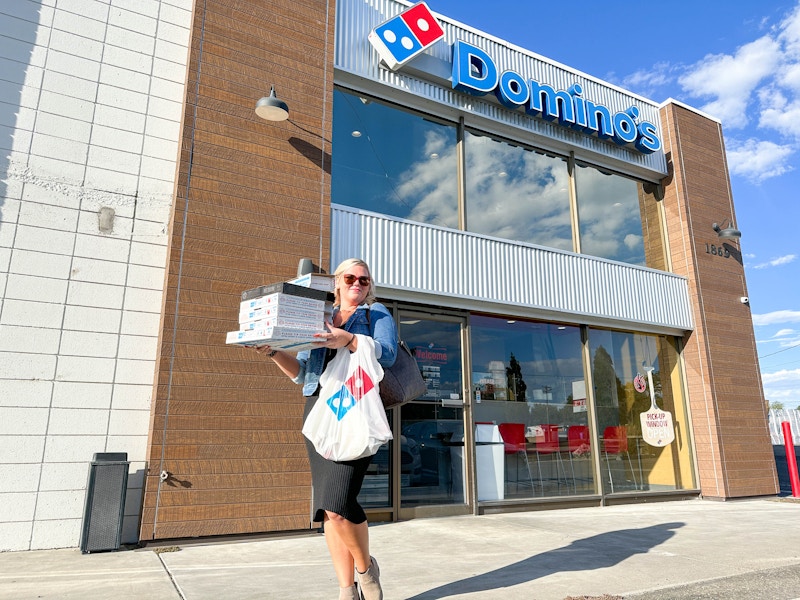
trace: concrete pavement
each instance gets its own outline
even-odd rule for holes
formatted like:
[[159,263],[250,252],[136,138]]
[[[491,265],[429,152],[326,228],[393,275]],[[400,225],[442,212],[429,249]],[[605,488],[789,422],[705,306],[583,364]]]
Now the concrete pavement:
[[[800,599],[800,501],[789,497],[727,501],[694,500],[491,515],[435,518],[371,526],[371,549],[381,565],[386,600],[486,599],[509,600],[554,600],[594,598],[637,600],[736,599],[789,600]],[[89,554],[73,549],[0,553],[0,600],[50,599],[244,600],[255,599],[335,600],[337,586],[322,534],[275,539],[203,543]]]

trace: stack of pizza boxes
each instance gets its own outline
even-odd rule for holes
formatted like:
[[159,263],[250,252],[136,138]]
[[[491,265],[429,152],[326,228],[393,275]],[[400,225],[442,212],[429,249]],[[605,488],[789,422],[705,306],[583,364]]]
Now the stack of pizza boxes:
[[268,345],[272,348],[293,352],[313,348],[314,334],[326,332],[325,322],[331,320],[333,280],[331,276],[314,274],[286,282],[275,283],[244,291],[239,311],[239,330],[227,332],[226,344],[250,346]]

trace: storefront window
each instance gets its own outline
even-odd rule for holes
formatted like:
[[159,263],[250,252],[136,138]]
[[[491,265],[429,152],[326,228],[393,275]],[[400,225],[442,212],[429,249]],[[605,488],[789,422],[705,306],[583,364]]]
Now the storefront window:
[[455,125],[445,125],[336,88],[334,95],[332,161],[332,199],[335,203],[420,222],[458,229],[456,130]]
[[661,336],[589,329],[589,341],[596,416],[601,447],[601,466],[605,489],[609,493],[685,489],[694,486],[691,471],[687,421],[678,366],[678,353],[672,339]]
[[[471,319],[472,360],[472,388],[476,429],[476,465],[479,500],[508,499],[595,493],[589,431],[589,416],[579,327],[473,315]],[[482,468],[481,455],[487,464]],[[502,468],[491,468],[493,464]]]
[[586,166],[578,165],[575,172],[581,253],[641,266],[646,265],[643,229],[643,209],[640,205],[640,189],[642,184],[634,180]]
[[459,319],[427,318],[423,315],[404,312],[400,315],[400,335],[414,354],[429,389],[423,396],[401,407],[401,440],[404,449],[400,491],[402,508],[432,505],[465,504],[464,467],[463,378],[461,345],[463,320]]
[[465,140],[466,172],[466,222],[468,231],[520,242],[532,243],[565,250],[573,250],[569,200],[569,178],[566,160],[466,131]]

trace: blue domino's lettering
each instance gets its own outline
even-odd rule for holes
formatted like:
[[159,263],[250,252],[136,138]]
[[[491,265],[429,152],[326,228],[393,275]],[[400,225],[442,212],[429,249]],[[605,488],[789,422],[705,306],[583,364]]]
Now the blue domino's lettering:
[[512,71],[505,71],[500,76],[498,86],[494,91],[499,101],[508,108],[515,109],[526,104],[530,96],[530,90],[526,82],[522,76]]
[[584,99],[582,85],[575,83],[567,90],[557,90],[550,85],[530,79],[526,80],[521,74],[508,70],[500,74],[493,60],[484,50],[458,39],[453,47],[452,85],[454,89],[477,96],[482,96],[493,92],[501,104],[513,110],[523,106],[526,113],[604,139],[608,139],[620,145],[633,147],[646,155],[662,149],[655,124],[645,121],[637,123],[640,114],[639,108],[633,106],[625,111],[614,113],[607,107]]
[[560,123],[570,126],[575,122],[573,99],[567,91],[556,91],[552,86],[529,80],[530,92],[530,103],[526,110],[530,114],[537,116],[550,121],[558,119]]
[[479,48],[457,41],[454,47],[452,72],[453,76],[453,88],[473,95],[482,96],[494,90],[498,83],[498,72],[494,62],[489,55]]

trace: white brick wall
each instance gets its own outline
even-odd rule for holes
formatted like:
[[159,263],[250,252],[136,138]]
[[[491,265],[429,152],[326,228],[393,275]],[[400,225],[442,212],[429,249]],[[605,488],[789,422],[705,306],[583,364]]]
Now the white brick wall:
[[[0,282],[0,551],[78,546],[88,471],[94,452],[126,452],[131,463],[122,541],[137,540],[171,205],[180,133],[192,0],[15,0],[2,3],[0,26]],[[101,208],[114,209],[113,230],[100,232],[98,214]]]

